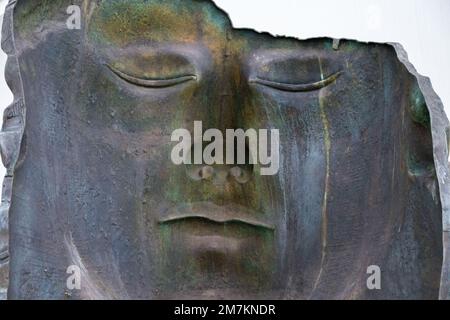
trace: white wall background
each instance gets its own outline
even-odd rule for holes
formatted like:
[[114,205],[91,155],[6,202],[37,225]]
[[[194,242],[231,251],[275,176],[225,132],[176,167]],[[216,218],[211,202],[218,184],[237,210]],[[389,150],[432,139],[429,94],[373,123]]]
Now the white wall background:
[[[448,115],[450,112],[450,0],[322,0],[318,1],[304,0],[216,0],[216,4],[229,13],[235,27],[253,28],[259,31],[266,31],[276,35],[294,36],[302,39],[325,36],[336,38],[345,38],[365,41],[388,42],[400,42],[408,52],[410,60],[421,74],[430,77],[434,88],[443,102]],[[1,51],[0,56],[0,114],[12,101],[12,95],[8,89],[3,77],[6,56]],[[0,0],[0,13],[1,15],[8,0]],[[0,177],[4,176],[4,168],[0,165]]]

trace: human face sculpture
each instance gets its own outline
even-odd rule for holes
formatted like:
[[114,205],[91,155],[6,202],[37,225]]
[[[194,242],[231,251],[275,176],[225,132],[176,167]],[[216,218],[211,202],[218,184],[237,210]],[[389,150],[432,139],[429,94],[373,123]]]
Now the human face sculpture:
[[[26,104],[26,120],[19,163],[15,169],[11,213],[11,298],[82,298],[86,299],[235,298],[437,298],[442,261],[442,213],[434,168],[428,109],[416,80],[399,60],[392,46],[325,39],[301,41],[232,28],[227,16],[210,1],[113,1],[81,1],[82,30],[68,30],[63,12],[67,1],[50,2],[45,13],[31,1],[19,1],[15,10],[16,45]],[[201,121],[204,130],[215,128],[224,134],[228,129],[276,129],[279,133],[279,169],[274,175],[260,175],[260,164],[174,164],[170,155],[176,143],[170,136],[181,127],[193,134],[195,121]],[[366,288],[368,266],[379,265],[385,279],[382,290],[371,291]],[[81,268],[82,290],[73,292],[66,289],[67,268],[72,265]],[[253,152],[247,142],[245,153]]]

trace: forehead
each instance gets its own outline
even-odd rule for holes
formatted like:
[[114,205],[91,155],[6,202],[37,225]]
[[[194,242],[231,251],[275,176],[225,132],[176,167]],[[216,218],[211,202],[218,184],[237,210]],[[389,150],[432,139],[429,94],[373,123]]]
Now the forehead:
[[94,5],[89,24],[89,35],[102,42],[120,45],[125,45],[141,41],[164,42],[168,41],[172,42],[189,43],[200,41],[222,41],[231,26],[227,16],[218,9],[209,1],[152,0],[148,1],[138,0],[115,0],[111,1],[102,1]]
[[[232,61],[243,65],[245,70],[250,72],[256,67],[265,72],[274,71],[293,75],[295,81],[297,73],[305,74],[302,80],[314,79],[317,73],[335,72],[334,67],[351,66],[353,60],[366,58],[365,65],[358,65],[358,73],[372,74],[369,66],[376,63],[366,45],[347,42],[345,46],[341,45],[338,51],[333,50],[332,39],[320,39],[309,41],[301,41],[291,38],[277,37],[248,30],[232,28],[228,15],[208,0],[43,0],[45,9],[34,2],[24,0],[15,17],[28,23],[22,23],[24,29],[33,32],[20,32],[20,38],[25,40],[25,49],[30,41],[45,40],[38,43],[62,42],[68,46],[73,45],[67,38],[87,37],[88,47],[101,56],[116,57],[123,56],[137,61],[144,60],[155,66],[153,56],[160,56],[169,51],[170,55],[193,56],[197,60],[203,61],[205,57],[216,62]],[[80,4],[84,32],[68,30],[66,25],[67,15],[65,9],[68,3]],[[36,25],[43,25],[42,21],[53,26],[47,30],[62,36],[49,38]],[[233,60],[227,58],[231,56]]]

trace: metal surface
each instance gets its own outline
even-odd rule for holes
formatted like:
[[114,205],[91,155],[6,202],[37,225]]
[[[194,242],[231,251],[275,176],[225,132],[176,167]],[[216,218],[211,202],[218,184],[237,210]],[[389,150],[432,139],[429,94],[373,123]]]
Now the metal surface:
[[[449,297],[448,257],[449,205],[447,136],[449,125],[440,102],[427,79],[417,75],[400,46],[324,38],[300,40],[232,28],[228,16],[209,1],[29,1],[11,2],[5,15],[3,48],[8,55],[7,77],[16,102],[7,110],[1,140],[2,157],[12,183],[12,196],[3,196],[9,211],[10,279],[8,297],[12,299],[149,299],[172,298],[375,299],[433,299]],[[250,177],[243,183],[228,174],[227,166],[212,166],[224,178],[193,178],[196,166],[175,166],[170,160],[172,131],[181,128],[192,129],[193,122],[201,120],[205,129],[275,128],[280,130],[280,172],[275,176],[259,176],[254,165],[241,168]],[[67,29],[65,8],[73,3],[81,6],[82,30]],[[382,283],[380,291],[367,289],[368,266],[380,266]],[[81,269],[81,290],[67,289],[67,267],[74,265]]]

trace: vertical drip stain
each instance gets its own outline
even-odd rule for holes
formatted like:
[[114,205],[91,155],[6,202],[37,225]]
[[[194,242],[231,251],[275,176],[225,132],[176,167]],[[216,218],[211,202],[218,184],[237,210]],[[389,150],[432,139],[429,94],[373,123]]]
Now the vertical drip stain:
[[329,129],[329,121],[325,111],[324,102],[323,104],[322,90],[319,94],[320,117],[322,121],[323,127],[324,139],[324,143],[326,162],[326,169],[324,187],[324,192],[322,206],[322,235],[321,233],[322,241],[322,250],[321,257],[320,270],[315,282],[311,295],[313,294],[319,282],[322,275],[323,267],[326,255],[327,241],[327,207],[329,187],[330,160],[331,143]]
[[320,70],[321,81],[325,80],[324,79],[324,76],[322,64],[321,59],[322,58],[318,57],[318,61]]

